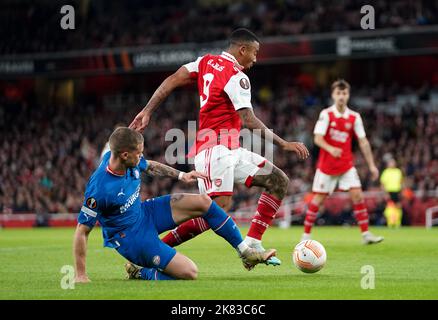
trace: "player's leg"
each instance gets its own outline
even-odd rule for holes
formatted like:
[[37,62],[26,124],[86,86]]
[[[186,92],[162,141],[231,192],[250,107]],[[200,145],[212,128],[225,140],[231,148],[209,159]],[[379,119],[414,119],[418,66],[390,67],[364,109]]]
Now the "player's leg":
[[[174,229],[165,235],[161,240],[172,247],[177,246],[189,240],[210,229],[208,222],[202,217],[198,217],[184,222]],[[215,197],[211,197],[223,210],[227,212],[231,209],[232,203],[232,196],[217,196]]]
[[272,249],[260,252],[248,247],[243,240],[239,229],[231,217],[227,215],[225,211],[207,195],[185,194],[176,194],[170,196],[170,204],[173,220],[177,225],[191,219],[199,217],[203,217],[215,233],[222,237],[235,248],[244,262],[244,266],[250,270],[258,263],[264,262],[275,255],[276,251]]
[[178,226],[174,229],[167,233],[162,239],[162,241],[172,247],[177,246],[189,240],[210,229],[210,227],[205,219],[198,217],[200,218],[195,218],[187,221]]
[[263,235],[272,222],[281,204],[282,200],[286,194],[289,180],[285,173],[274,165],[274,164],[263,157],[244,148],[239,148],[236,152],[238,156],[238,163],[236,164],[234,174],[236,183],[245,184],[248,188],[254,186],[264,187],[264,190],[259,199],[255,215],[252,220],[247,236],[244,240],[251,246],[261,248],[261,240]]
[[333,192],[336,187],[338,181],[338,177],[325,174],[318,169],[317,168],[315,175],[312,188],[312,191],[314,195],[307,208],[306,213],[304,224],[304,232],[301,238],[302,241],[311,239],[311,233],[312,229],[317,217],[319,209],[321,205],[327,196]]
[[151,280],[196,280],[198,275],[198,269],[195,263],[190,259],[184,255],[177,252],[175,255],[167,265],[163,271],[156,268],[141,267],[129,262],[125,264],[125,268],[128,275],[128,279]]
[[[233,156],[231,151],[223,146],[217,146],[200,152],[195,158],[195,169],[206,174],[209,178],[206,180],[198,180],[198,186],[201,194],[209,194],[216,203],[227,212],[230,210],[232,202],[233,180]],[[162,238],[162,241],[173,247],[185,242],[210,229],[207,221],[203,218],[199,217],[181,224]]]
[[213,196],[211,197],[213,201],[214,201],[226,212],[230,211],[232,206],[232,197],[231,195],[227,196],[225,195],[221,195],[223,196]]
[[306,240],[310,240],[311,238],[311,232],[315,222],[321,205],[324,201],[328,195],[329,194],[323,193],[315,193],[312,198],[307,207],[304,223],[304,232],[301,238],[301,241]]
[[265,189],[262,193],[258,201],[256,213],[251,222],[246,241],[257,244],[261,241],[263,235],[271,224],[275,216],[281,205],[281,203],[286,194],[289,180],[285,173],[270,162],[266,160],[264,167],[259,169],[255,174],[252,180],[251,186],[257,186],[262,187]]
[[350,196],[353,203],[353,210],[354,216],[360,228],[362,235],[364,245],[365,244],[379,243],[379,242],[383,241],[383,237],[375,236],[368,230],[369,226],[369,218],[368,211],[365,205],[362,188],[358,174],[356,169],[353,167],[348,171],[341,176],[339,182],[339,188],[342,190],[349,190]]
[[178,279],[191,280],[196,280],[198,275],[198,269],[195,263],[191,259],[186,256],[182,254],[177,252],[173,259],[169,263],[164,270],[164,272]]
[[[135,240],[126,239],[127,245],[131,245],[136,249],[134,254],[123,255],[131,262],[125,263],[125,268],[128,275],[128,279],[155,280],[195,280],[197,277],[198,269],[194,262],[187,257],[179,253],[174,249],[162,242],[158,237],[158,233],[154,222],[147,225],[147,231],[139,230],[135,233]],[[167,218],[164,217],[163,225],[167,223]],[[119,253],[126,253],[118,249]],[[166,215],[166,212],[162,212],[164,216]],[[126,245],[122,242],[121,246]]]

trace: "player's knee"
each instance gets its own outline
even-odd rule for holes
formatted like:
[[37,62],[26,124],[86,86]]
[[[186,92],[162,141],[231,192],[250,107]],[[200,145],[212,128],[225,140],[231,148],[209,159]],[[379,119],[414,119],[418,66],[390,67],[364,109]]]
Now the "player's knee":
[[197,266],[193,263],[191,263],[184,271],[181,277],[185,280],[196,280],[198,276],[198,270]]
[[352,198],[353,203],[359,203],[364,201],[363,194],[360,192],[356,192],[351,195],[351,200]]
[[222,205],[221,206],[223,210],[227,212],[231,210],[232,205],[232,201],[230,201],[232,200],[228,201]]
[[197,196],[198,198],[198,203],[200,211],[204,212],[208,211],[211,205],[212,201],[210,197],[206,194],[201,194]]
[[290,180],[288,176],[282,171],[280,171],[280,184],[285,193],[287,192],[287,190]]
[[231,209],[232,205],[232,198],[231,196],[227,197],[229,196],[225,197],[219,197],[214,199],[214,200],[223,210],[227,212]]
[[289,179],[285,173],[283,171],[279,170],[275,170],[273,173],[274,177],[271,181],[269,188],[273,193],[282,198],[286,195],[289,183]]
[[325,194],[315,194],[312,199],[311,202],[315,205],[319,207],[323,202],[325,200],[326,196]]

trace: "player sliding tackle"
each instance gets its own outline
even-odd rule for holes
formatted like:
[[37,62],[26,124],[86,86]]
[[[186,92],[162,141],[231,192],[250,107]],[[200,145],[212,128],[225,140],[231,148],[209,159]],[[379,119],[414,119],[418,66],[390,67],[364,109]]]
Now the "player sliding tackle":
[[153,176],[159,176],[177,178],[185,182],[194,182],[198,179],[205,179],[204,175],[195,171],[185,173],[154,161],[146,161],[143,157],[144,140],[141,134],[123,126],[114,131],[109,140],[111,150],[104,155],[100,165],[89,179],[85,193],[85,199],[78,218],[78,224],[74,238],[74,251],[76,274],[75,282],[89,282],[86,272],[86,256],[88,235],[98,220],[102,228],[104,245],[115,249],[130,262],[125,265],[129,278],[155,280],[197,279],[197,268],[194,262],[160,240],[158,236],[161,232],[172,229],[190,219],[201,217],[207,221],[215,233],[227,240],[238,252],[246,268],[251,269],[257,264],[263,262],[275,255],[275,250],[271,249],[261,253],[251,248],[243,241],[240,231],[231,218],[215,203],[207,195],[191,194],[173,194],[151,199],[141,202],[139,197],[141,180],[140,173],[144,172]]
[[[270,130],[254,114],[251,102],[251,88],[249,78],[241,71],[253,67],[260,46],[258,38],[247,29],[237,29],[230,36],[228,49],[220,55],[206,55],[181,67],[164,81],[155,92],[143,110],[135,118],[129,127],[141,132],[146,128],[154,111],[175,88],[194,83],[197,83],[200,99],[199,128],[195,145],[191,153],[195,155],[195,170],[206,173],[207,179],[198,181],[199,193],[209,195],[221,207],[227,211],[231,208],[234,183],[243,184],[248,187],[257,186],[265,189],[259,200],[257,209],[244,243],[260,252],[264,252],[261,242],[262,237],[274,218],[286,193],[289,180],[285,173],[268,160],[257,154],[240,147],[239,136],[242,123],[249,128],[257,131],[268,140],[273,142],[283,150],[295,152],[301,159],[305,159],[310,155],[307,149],[302,143],[285,141]],[[163,241],[173,247],[213,227],[201,217],[184,223],[163,238]],[[269,260],[270,264],[279,265],[280,261],[275,258]]]

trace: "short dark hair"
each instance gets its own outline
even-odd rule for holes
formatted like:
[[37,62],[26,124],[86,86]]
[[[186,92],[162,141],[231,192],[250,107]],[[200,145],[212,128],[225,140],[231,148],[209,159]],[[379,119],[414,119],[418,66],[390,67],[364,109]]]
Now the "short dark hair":
[[229,38],[229,45],[238,44],[242,43],[255,41],[260,43],[260,41],[254,33],[249,30],[245,28],[238,28],[232,32]]
[[143,135],[136,131],[127,127],[119,127],[114,130],[109,139],[109,143],[111,151],[113,154],[117,155],[123,152],[129,151],[133,151],[137,149],[139,144],[143,144],[144,140]]
[[337,88],[341,90],[348,89],[350,92],[350,85],[346,80],[342,79],[337,79],[339,80],[334,81],[331,86],[331,92],[332,92]]

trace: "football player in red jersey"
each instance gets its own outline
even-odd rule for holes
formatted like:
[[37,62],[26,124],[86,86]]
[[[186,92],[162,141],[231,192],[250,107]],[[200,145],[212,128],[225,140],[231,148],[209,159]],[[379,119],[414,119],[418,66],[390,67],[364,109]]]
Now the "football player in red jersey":
[[361,230],[364,244],[378,243],[383,241],[383,237],[373,235],[368,229],[369,222],[367,209],[364,203],[363,194],[359,177],[353,162],[352,143],[353,137],[358,139],[359,146],[369,167],[372,180],[376,180],[379,176],[379,172],[374,162],[373,156],[369,142],[366,136],[361,116],[356,112],[349,109],[347,105],[350,93],[350,85],[344,80],[338,80],[333,83],[331,88],[334,105],[322,110],[314,130],[314,142],[320,148],[320,152],[312,189],[314,195],[307,209],[304,225],[304,233],[301,240],[308,240],[320,206],[328,195],[334,191],[337,185],[341,191],[349,191],[353,205],[354,214]]
[[[265,158],[244,148],[240,147],[239,136],[242,124],[251,130],[260,129],[261,136],[279,146],[282,150],[295,152],[300,159],[305,159],[310,155],[303,143],[285,141],[270,130],[254,114],[251,102],[251,87],[249,78],[242,70],[251,68],[255,64],[260,45],[259,39],[249,30],[241,28],[234,31],[230,36],[228,49],[219,55],[207,54],[181,67],[173,74],[164,80],[141,112],[135,118],[129,127],[142,131],[148,125],[152,113],[175,88],[196,82],[200,98],[199,126],[196,142],[190,153],[195,156],[194,162],[196,170],[203,172],[209,177],[206,181],[199,180],[198,186],[201,193],[207,194],[227,212],[231,207],[234,183],[244,184],[248,187],[259,186],[265,189],[259,200],[257,210],[245,240],[250,247],[264,252],[261,242],[262,236],[271,223],[286,193],[289,180],[285,173]],[[208,225],[204,219],[194,219],[183,224],[165,236],[162,240],[170,245],[175,246],[209,229]],[[274,257],[268,263],[276,265],[281,262]]]

